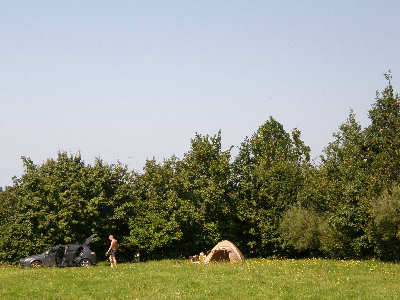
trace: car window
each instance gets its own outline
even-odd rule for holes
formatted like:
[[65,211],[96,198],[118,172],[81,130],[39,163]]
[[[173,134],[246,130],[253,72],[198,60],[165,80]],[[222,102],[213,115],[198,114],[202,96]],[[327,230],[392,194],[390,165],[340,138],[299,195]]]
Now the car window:
[[69,245],[68,250],[73,251],[75,251],[81,247],[80,245]]

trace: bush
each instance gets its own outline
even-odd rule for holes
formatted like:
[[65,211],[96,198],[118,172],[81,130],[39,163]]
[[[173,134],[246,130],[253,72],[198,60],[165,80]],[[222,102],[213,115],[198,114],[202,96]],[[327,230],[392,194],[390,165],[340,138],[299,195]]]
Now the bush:
[[320,226],[322,218],[318,215],[313,210],[307,209],[301,207],[293,206],[284,214],[280,226],[280,230],[285,241],[299,251],[315,251],[320,249]]
[[375,252],[378,258],[385,260],[400,260],[400,185],[396,184],[391,190],[387,190],[379,197],[371,201],[371,213],[372,221],[370,225],[370,238],[374,245]]

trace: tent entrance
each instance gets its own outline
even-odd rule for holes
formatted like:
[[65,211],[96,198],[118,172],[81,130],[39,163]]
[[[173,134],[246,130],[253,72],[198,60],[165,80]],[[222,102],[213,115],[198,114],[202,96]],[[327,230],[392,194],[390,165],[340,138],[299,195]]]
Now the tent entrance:
[[225,250],[214,250],[214,252],[210,260],[211,261],[219,262],[222,261],[228,261],[230,260],[229,255],[229,251]]

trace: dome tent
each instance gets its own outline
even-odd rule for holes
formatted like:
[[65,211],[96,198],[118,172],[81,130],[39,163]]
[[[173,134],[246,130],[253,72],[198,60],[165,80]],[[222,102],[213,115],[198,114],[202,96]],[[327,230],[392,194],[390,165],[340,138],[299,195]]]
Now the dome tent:
[[223,261],[227,261],[228,260],[231,262],[243,262],[245,258],[244,257],[240,250],[231,242],[227,240],[225,240],[220,242],[216,245],[214,247],[207,256],[204,260],[204,263]]

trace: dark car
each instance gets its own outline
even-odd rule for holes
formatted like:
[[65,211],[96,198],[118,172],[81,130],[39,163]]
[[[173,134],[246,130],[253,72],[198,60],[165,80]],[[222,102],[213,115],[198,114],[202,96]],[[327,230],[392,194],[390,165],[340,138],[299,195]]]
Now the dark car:
[[43,266],[71,267],[74,266],[88,267],[88,266],[96,264],[96,253],[92,251],[89,247],[90,244],[94,239],[97,235],[93,233],[83,244],[79,244],[57,245],[51,248],[45,252],[41,254],[36,255],[21,259],[20,264],[23,267],[28,267],[35,268]]

